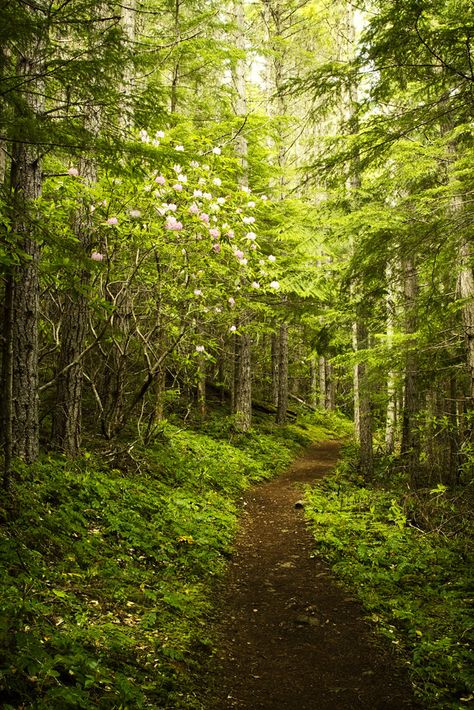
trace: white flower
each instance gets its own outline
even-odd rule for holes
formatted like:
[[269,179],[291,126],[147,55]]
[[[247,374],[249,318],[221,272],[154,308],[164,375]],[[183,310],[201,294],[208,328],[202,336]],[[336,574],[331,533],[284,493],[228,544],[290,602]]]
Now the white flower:
[[193,160],[189,163],[190,167],[195,169],[199,167],[199,163],[198,162]]
[[198,352],[205,352],[205,347],[202,345],[196,345],[195,349],[197,353]]
[[202,296],[202,290],[200,289],[195,289],[194,291],[194,295],[197,296]]
[[68,169],[68,175],[70,176],[77,177],[79,176],[79,172],[77,168],[73,167],[72,167]]
[[216,155],[220,155],[221,153],[222,152],[220,147],[217,146],[212,149],[212,153]]
[[164,131],[160,130],[159,130],[155,132],[155,137],[159,139],[165,137],[165,135]]
[[268,199],[268,197],[264,194],[260,196],[260,199],[263,201],[267,201]]
[[213,179],[213,184],[218,187],[221,186],[222,182],[223,181],[219,178],[217,177]]
[[177,177],[178,181],[180,182],[187,183],[187,176],[181,173],[179,173]]
[[202,166],[203,170],[208,171],[210,171],[210,166],[207,164],[203,164]]
[[130,217],[134,218],[138,218],[142,215],[141,214],[140,210],[135,209],[131,209],[129,213]]
[[226,200],[224,197],[219,197],[217,198],[217,202],[220,206],[221,205],[225,204]]
[[237,331],[237,327],[235,325],[231,325],[233,326],[230,326],[229,331],[231,332],[235,332]]
[[268,257],[268,261],[273,263],[274,262],[276,261],[276,257],[274,255],[270,254]]
[[241,219],[243,219],[244,224],[253,224],[255,221],[255,217],[251,216],[245,216]]
[[247,206],[250,208],[254,208],[255,206],[255,202],[253,201],[249,201]]
[[184,146],[182,145],[176,145],[175,148],[176,151],[179,152],[184,152]]
[[252,287],[256,289],[259,289],[260,288],[260,284],[256,281],[252,282]]
[[251,241],[255,241],[257,235],[253,232],[249,232],[246,234],[246,238]]
[[280,287],[280,285],[278,281],[273,281],[269,283],[271,289],[272,288],[276,290],[278,290]]

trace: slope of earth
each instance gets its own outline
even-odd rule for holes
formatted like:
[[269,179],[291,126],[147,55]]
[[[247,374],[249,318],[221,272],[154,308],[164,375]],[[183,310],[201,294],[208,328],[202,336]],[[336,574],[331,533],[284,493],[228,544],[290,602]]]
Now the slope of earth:
[[420,707],[413,698],[408,678],[383,640],[375,638],[357,601],[335,583],[326,565],[311,556],[315,543],[305,524],[303,511],[298,507],[304,485],[324,476],[336,463],[339,446],[337,442],[329,441],[311,447],[284,475],[268,483],[254,487],[245,496],[240,531],[227,575],[220,589],[218,629],[219,656],[209,682],[210,688],[205,707],[217,710],[370,710],[406,710]]

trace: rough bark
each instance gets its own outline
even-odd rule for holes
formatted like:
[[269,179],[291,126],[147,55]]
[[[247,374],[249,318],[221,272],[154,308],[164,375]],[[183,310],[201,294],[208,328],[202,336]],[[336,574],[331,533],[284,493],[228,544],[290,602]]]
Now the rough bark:
[[[34,461],[39,453],[38,347],[39,295],[39,266],[41,247],[35,233],[34,214],[34,201],[41,195],[42,181],[41,153],[34,143],[16,141],[13,134],[10,179],[12,214],[12,231],[17,237],[18,250],[22,256],[22,265],[11,269],[6,278],[6,285],[4,342],[3,371],[6,377],[3,401],[3,443],[7,478],[9,463],[13,457],[19,457],[28,462]],[[29,45],[18,60],[17,73],[24,80],[23,85],[29,89],[20,97],[32,118],[40,116],[44,106],[40,66],[43,43],[38,39]]]
[[278,397],[276,421],[279,424],[284,424],[287,420],[288,398],[288,327],[286,323],[281,323],[279,331],[279,357],[278,380]]
[[235,417],[236,425],[239,431],[245,432],[249,430],[251,425],[252,405],[251,370],[251,341],[249,335],[244,332],[238,338],[236,345],[236,374],[237,374],[235,386]]
[[278,404],[279,380],[279,351],[280,341],[279,337],[276,333],[272,333],[271,338],[271,356],[272,378],[272,401],[276,408]]

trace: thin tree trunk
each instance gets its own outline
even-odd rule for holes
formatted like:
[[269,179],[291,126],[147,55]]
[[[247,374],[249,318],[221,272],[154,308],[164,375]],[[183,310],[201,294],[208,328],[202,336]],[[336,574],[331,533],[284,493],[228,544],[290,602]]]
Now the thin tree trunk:
[[272,333],[271,338],[271,355],[272,377],[272,402],[276,408],[278,404],[279,380],[279,374],[280,354],[279,356],[280,338],[276,333]]
[[288,398],[288,327],[286,323],[281,323],[279,331],[279,357],[278,380],[278,398],[276,420],[277,424],[284,424],[287,420]]
[[322,410],[326,409],[327,399],[327,379],[326,358],[321,355],[318,362],[319,368],[319,406]]
[[[405,361],[404,402],[402,418],[402,429],[401,452],[412,485],[416,487],[419,481],[420,436],[417,427],[416,417],[419,413],[420,403],[418,364],[418,358],[412,343],[409,343]],[[417,328],[417,313],[418,279],[416,268],[411,260],[405,259],[402,264],[404,280],[405,320],[405,331],[407,335],[415,335]]]

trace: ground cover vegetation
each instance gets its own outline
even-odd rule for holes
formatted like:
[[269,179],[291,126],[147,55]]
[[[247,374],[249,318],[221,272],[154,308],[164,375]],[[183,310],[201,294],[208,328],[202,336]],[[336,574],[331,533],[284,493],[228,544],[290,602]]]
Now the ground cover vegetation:
[[[473,444],[474,352],[472,49],[474,10],[469,0],[338,2],[328,4],[317,0],[142,1],[40,0],[9,0],[0,7],[0,201],[1,386],[0,431],[5,539],[26,535],[26,521],[31,514],[31,536],[20,556],[41,575],[49,548],[31,549],[41,521],[52,519],[59,529],[62,512],[54,507],[53,481],[66,502],[78,477],[95,503],[124,489],[147,519],[144,480],[151,481],[157,500],[175,485],[205,509],[196,483],[172,479],[166,458],[192,425],[215,441],[223,427],[209,415],[218,402],[224,409],[228,437],[253,459],[268,460],[252,431],[254,416],[271,413],[280,427],[296,416],[296,410],[328,415],[338,409],[353,420],[357,444],[353,462],[374,500],[373,516],[393,499],[402,512],[390,528],[404,550],[416,542],[411,520],[425,532],[419,538],[450,559],[461,535],[446,528],[446,518],[463,521],[465,537],[472,528]],[[180,505],[169,504],[169,525],[183,539],[170,556],[197,551],[182,520]],[[117,507],[108,542],[126,533]],[[193,439],[190,456],[207,458],[205,439]],[[94,528],[93,515],[77,509],[70,520]],[[27,596],[26,570],[19,559],[9,571],[22,578]],[[91,584],[104,584],[113,597],[113,583],[91,574]],[[442,683],[448,688],[445,663],[438,654]],[[461,597],[457,606],[467,615],[470,596]],[[120,630],[113,620],[109,626],[111,644]],[[460,705],[468,703],[473,688],[459,694]],[[137,531],[128,549],[141,550]],[[68,598],[49,594],[57,606]],[[56,640],[65,621],[54,626]]]
[[2,571],[0,629],[3,650],[0,686],[5,708],[34,707],[38,708],[201,707],[196,692],[198,672],[202,663],[208,664],[213,652],[209,631],[212,593],[228,558],[237,519],[239,494],[250,484],[272,476],[284,469],[305,444],[329,434],[323,427],[303,421],[283,429],[272,424],[268,415],[243,438],[219,411],[210,422],[211,434],[170,424],[163,425],[158,443],[147,448],[137,446],[133,458],[122,455],[120,468],[105,463],[102,451],[89,452],[73,461],[61,456],[44,456],[21,474],[13,489],[15,505],[10,524],[1,523],[1,561]]

